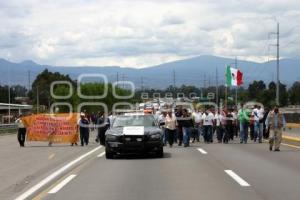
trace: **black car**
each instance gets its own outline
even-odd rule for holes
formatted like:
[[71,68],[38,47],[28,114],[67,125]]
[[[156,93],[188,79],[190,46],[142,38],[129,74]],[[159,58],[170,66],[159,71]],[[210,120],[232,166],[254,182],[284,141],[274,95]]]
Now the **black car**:
[[106,158],[111,159],[117,154],[143,154],[153,152],[155,153],[157,157],[163,157],[163,142],[162,140],[163,136],[162,131],[157,124],[153,115],[143,115],[139,114],[137,115],[124,115],[116,117],[112,126],[106,133],[106,144],[105,148],[106,152]]

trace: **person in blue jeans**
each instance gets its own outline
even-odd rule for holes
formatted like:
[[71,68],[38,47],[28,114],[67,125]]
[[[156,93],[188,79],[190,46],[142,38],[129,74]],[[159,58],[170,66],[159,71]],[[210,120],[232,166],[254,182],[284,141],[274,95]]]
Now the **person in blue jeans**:
[[207,143],[213,143],[213,127],[215,118],[213,113],[209,109],[205,111],[202,116],[203,132],[204,142]]
[[193,126],[193,122],[192,118],[188,112],[187,109],[183,109],[182,116],[182,123],[183,139],[184,147],[188,147],[189,145],[190,139],[191,129]]
[[159,122],[159,126],[161,127],[163,134],[163,141],[164,145],[166,145],[168,140],[168,135],[166,134],[165,125],[165,119],[167,115],[166,111],[163,111],[161,115],[160,115],[158,120]]
[[246,144],[248,139],[248,130],[249,126],[250,114],[251,114],[249,110],[245,108],[243,108],[243,104],[241,104],[241,108],[238,113],[238,117],[240,124],[240,143],[242,143]]

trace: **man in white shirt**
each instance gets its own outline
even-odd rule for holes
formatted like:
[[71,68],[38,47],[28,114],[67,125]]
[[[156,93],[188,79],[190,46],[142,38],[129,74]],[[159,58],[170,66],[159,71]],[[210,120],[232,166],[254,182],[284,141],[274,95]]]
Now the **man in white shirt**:
[[18,119],[14,122],[16,123],[18,128],[18,132],[17,136],[20,146],[20,147],[24,147],[25,146],[26,132],[26,128],[23,123],[22,119],[23,115],[20,115]]
[[207,111],[203,113],[202,117],[203,131],[204,142],[207,143],[212,143],[213,141],[213,130],[214,118],[215,118],[212,112],[208,109]]
[[193,135],[193,141],[191,142],[194,142],[196,138],[197,142],[201,141],[200,140],[200,136],[202,135],[202,129],[201,125],[202,119],[202,113],[200,109],[198,109],[193,113],[193,117],[195,124],[195,128],[197,129],[197,133],[196,131],[195,135]]
[[263,129],[263,121],[264,113],[264,109],[260,106],[255,105],[255,109],[254,107],[252,114],[254,117],[254,142],[256,142],[258,140],[259,143],[262,143]]

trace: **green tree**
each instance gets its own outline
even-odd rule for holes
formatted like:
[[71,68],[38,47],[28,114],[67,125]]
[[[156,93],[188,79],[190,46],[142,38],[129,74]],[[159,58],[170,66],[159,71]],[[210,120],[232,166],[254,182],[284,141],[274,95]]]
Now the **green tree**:
[[31,90],[29,95],[33,101],[34,104],[37,104],[37,95],[39,100],[39,105],[50,106],[53,101],[51,97],[50,90],[51,83],[55,81],[68,81],[75,85],[75,84],[68,75],[64,75],[57,72],[51,72],[47,70],[49,69],[45,69],[43,72],[38,75],[32,84],[32,90]]
[[[90,99],[80,98],[77,93],[77,88],[74,88],[73,96],[69,98],[71,99],[64,100],[60,99],[54,99],[55,102],[65,102],[65,101],[69,102],[72,106],[73,112],[80,112],[84,110],[85,110],[89,113],[95,113],[99,111],[104,111],[102,107],[100,105],[86,106],[82,108],[82,110],[77,109],[79,104],[81,103],[100,102],[106,105],[109,111],[110,111],[115,103],[122,101],[122,102],[135,103],[135,101],[133,98],[131,99],[122,100],[117,98],[113,95],[112,84],[110,84],[110,83],[106,85],[103,83],[82,83],[80,88],[83,95],[90,96],[100,96],[105,93],[104,92],[106,86],[107,88],[107,95],[105,96],[101,99]],[[69,88],[63,85],[58,86],[60,87],[55,88],[54,92],[56,95],[65,96],[69,93]],[[120,96],[127,96],[131,93],[128,90],[117,87],[115,89],[116,94]],[[69,112],[69,108],[65,106],[59,106],[59,112]]]
[[289,94],[290,102],[292,105],[300,105],[300,82],[296,81],[298,82],[295,82],[289,90]]
[[260,80],[261,81],[255,81],[249,85],[248,90],[249,95],[248,93],[249,98],[257,101],[260,101],[264,91],[266,88],[266,86],[264,82]]
[[[17,97],[26,97],[27,95],[27,90],[24,86],[18,85],[13,85],[11,86],[10,87],[10,103],[17,103],[15,99]],[[9,88],[8,85],[4,85],[6,86],[0,86],[0,102],[3,103],[8,103],[9,100],[8,95]]]

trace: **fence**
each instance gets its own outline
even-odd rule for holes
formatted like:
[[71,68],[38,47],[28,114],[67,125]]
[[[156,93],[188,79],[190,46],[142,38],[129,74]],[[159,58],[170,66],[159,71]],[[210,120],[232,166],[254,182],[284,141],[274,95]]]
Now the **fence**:
[[17,132],[17,128],[16,124],[0,124],[0,134],[14,133]]

